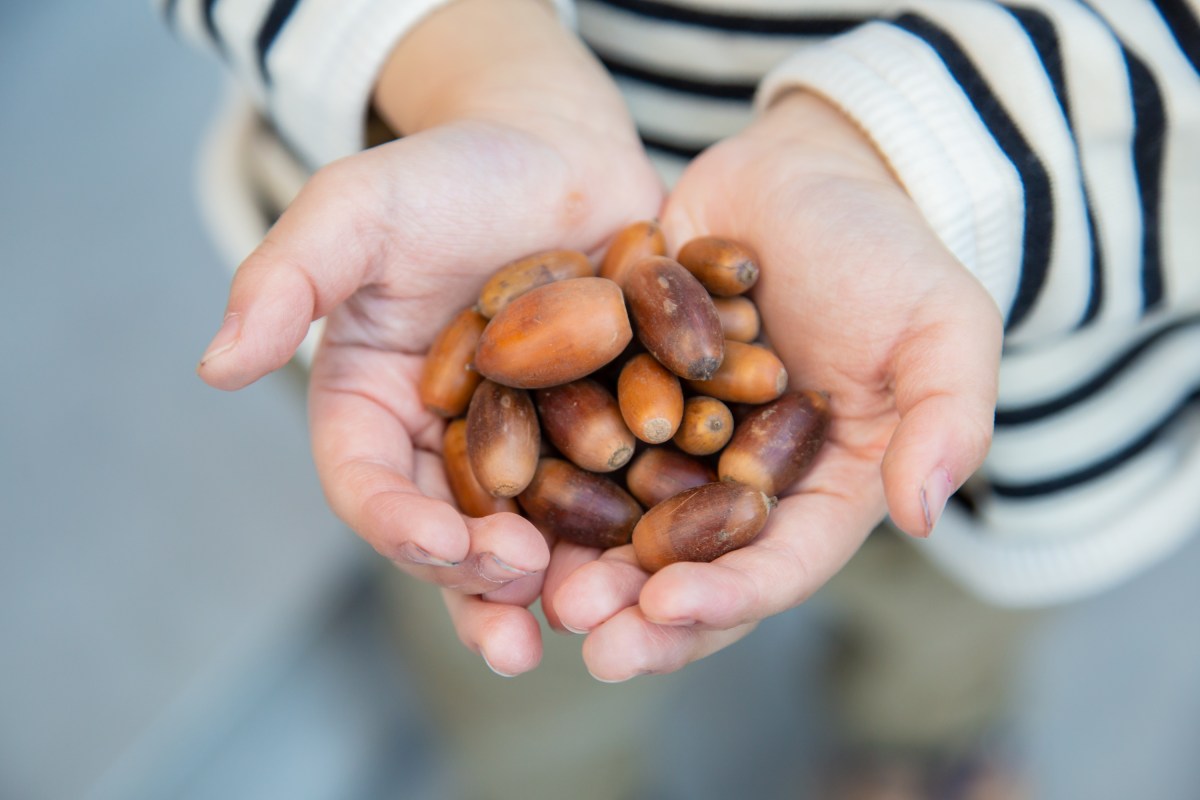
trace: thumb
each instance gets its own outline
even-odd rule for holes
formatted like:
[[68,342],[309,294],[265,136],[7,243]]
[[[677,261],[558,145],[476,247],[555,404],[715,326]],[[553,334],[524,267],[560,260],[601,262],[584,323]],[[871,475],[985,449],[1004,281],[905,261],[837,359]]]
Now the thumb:
[[232,283],[223,323],[201,359],[196,372],[212,387],[229,390],[240,389],[287,363],[304,339],[311,322],[324,316],[362,286],[378,258],[380,237],[371,233],[380,229],[363,221],[364,208],[349,199],[364,196],[362,183],[370,178],[349,159],[329,165],[314,175],[260,244],[237,269]]

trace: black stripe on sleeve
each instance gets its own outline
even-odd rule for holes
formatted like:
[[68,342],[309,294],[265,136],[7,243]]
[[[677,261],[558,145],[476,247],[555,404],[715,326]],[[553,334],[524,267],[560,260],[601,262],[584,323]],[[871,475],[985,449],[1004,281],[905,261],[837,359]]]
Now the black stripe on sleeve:
[[1180,50],[1190,63],[1194,71],[1200,74],[1200,21],[1189,9],[1186,0],[1153,0],[1159,13],[1166,23]]
[[176,21],[178,0],[165,0],[162,9],[162,16],[170,29],[176,30]]
[[[1063,114],[1077,154],[1079,146],[1074,129],[1059,38],[1053,22],[1041,11],[1025,7],[1009,6],[1008,10],[1025,30],[1037,52]],[[1103,250],[1097,231],[1094,212],[1089,191],[1083,177],[1083,167],[1076,157],[1081,181],[1080,190],[1084,206],[1091,257],[1090,269],[1091,279],[1088,301],[1080,322],[1080,328],[1093,321],[1098,314],[1103,300],[1104,278]]]
[[735,83],[708,81],[699,81],[637,66],[607,54],[593,50],[604,66],[615,76],[621,77],[677,92],[696,96],[726,100],[751,101],[757,88],[757,83]]
[[287,21],[299,0],[273,0],[271,7],[259,31],[256,42],[257,58],[260,73],[265,84],[270,85],[271,80],[266,63],[269,52],[279,33]]
[[1022,265],[1015,297],[1006,322],[1006,330],[1013,330],[1023,321],[1031,310],[1046,280],[1054,231],[1054,210],[1048,173],[1040,160],[977,68],[959,45],[948,33],[926,18],[916,14],[904,14],[893,20],[893,24],[921,39],[939,56],[962,89],[1001,149],[1017,171],[1023,185],[1025,210],[1022,249]]
[[1200,325],[1200,315],[1194,315],[1165,326],[1149,335],[1124,352],[1097,374],[1072,390],[1051,400],[1028,406],[1012,408],[996,408],[995,423],[996,428],[1017,426],[1037,422],[1085,401],[1108,387],[1129,367],[1140,360],[1147,351],[1179,332],[1186,331]]
[[1166,128],[1166,113],[1158,83],[1147,65],[1122,44],[1122,51],[1128,72],[1133,103],[1134,125],[1133,160],[1138,189],[1142,220],[1142,266],[1143,310],[1150,311],[1163,301],[1164,285],[1161,258],[1160,228],[1161,185],[1164,162],[1164,140]]
[[1200,389],[1196,389],[1187,396],[1156,425],[1138,438],[1113,454],[1081,470],[1036,483],[1027,484],[991,483],[991,492],[999,497],[1025,499],[1044,496],[1067,490],[1099,478],[1113,471],[1142,453],[1158,441],[1183,415],[1200,402]]
[[690,161],[702,152],[706,146],[700,146],[678,143],[650,134],[639,132],[643,144],[646,148]]
[[215,7],[218,0],[204,0],[203,11],[203,17],[206,29],[210,38],[219,51],[225,53],[225,45],[222,37],[215,23]]
[[622,10],[639,16],[698,27],[710,28],[726,32],[792,36],[802,35],[815,36],[829,36],[841,33],[863,22],[865,18],[855,17],[777,15],[758,15],[738,13],[733,11],[718,11],[704,10],[657,0],[591,0],[595,3]]

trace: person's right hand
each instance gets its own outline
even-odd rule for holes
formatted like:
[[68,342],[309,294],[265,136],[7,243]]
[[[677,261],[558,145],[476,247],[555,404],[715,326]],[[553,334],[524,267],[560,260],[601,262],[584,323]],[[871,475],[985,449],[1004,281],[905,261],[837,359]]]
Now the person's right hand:
[[472,305],[486,277],[510,260],[541,250],[566,247],[594,253],[623,224],[657,214],[663,194],[618,93],[605,73],[540,0],[458,0],[421,23],[395,50],[376,89],[376,108],[403,138],[328,165],[316,174],[233,278],[224,324],[200,363],[198,374],[213,387],[236,390],[289,362],[313,320],[327,318],[326,330],[312,367],[309,410],[314,458],[320,480],[334,512],[378,551],[412,575],[441,585],[460,638],[501,674],[516,674],[536,667],[542,653],[537,622],[526,608],[538,595],[549,556],[547,541],[530,522],[512,513],[466,519],[451,505],[440,457],[442,421],[422,406],[416,390],[424,355],[437,331],[460,309]]

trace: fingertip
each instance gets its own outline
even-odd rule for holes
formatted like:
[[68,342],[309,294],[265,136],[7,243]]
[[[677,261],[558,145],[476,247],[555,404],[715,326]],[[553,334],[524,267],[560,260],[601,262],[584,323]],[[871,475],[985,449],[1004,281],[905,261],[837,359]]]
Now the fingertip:
[[494,672],[503,677],[515,677],[535,669],[541,661],[542,651],[540,632],[537,621],[530,612],[513,607],[497,606],[498,611],[482,626],[476,646],[486,665]]
[[471,540],[468,528],[462,516],[446,502],[418,494],[399,491],[378,492],[368,499],[363,508],[359,533],[383,555],[393,561],[403,561],[420,565],[446,566],[459,564],[468,557],[471,547]]
[[506,567],[518,573],[531,574],[544,572],[550,561],[550,551],[544,536],[528,519],[512,512],[500,512],[479,518],[465,518],[465,525],[474,544],[474,550],[481,552],[490,552]]

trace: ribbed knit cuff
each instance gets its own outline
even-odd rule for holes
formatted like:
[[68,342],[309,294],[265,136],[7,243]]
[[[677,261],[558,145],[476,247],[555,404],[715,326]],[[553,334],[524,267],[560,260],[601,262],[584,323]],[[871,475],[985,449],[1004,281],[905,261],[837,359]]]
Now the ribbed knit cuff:
[[1019,177],[939,57],[917,38],[885,22],[874,22],[794,54],[765,77],[755,102],[760,111],[791,89],[803,89],[825,97],[857,123],[873,142],[948,249],[982,282],[1004,314],[1011,306],[1019,278],[1023,219],[1023,194]]
[[[322,8],[322,13],[298,14],[286,23],[290,28],[271,50],[267,66],[272,79],[270,113],[284,138],[313,168],[362,150],[366,142],[366,123],[373,90],[384,65],[399,40],[426,17],[452,0],[329,0],[337,5],[332,11]],[[575,17],[571,0],[551,0],[564,24],[572,27]]]

